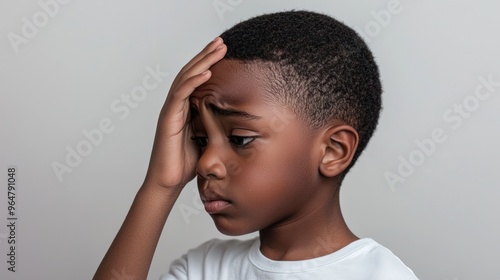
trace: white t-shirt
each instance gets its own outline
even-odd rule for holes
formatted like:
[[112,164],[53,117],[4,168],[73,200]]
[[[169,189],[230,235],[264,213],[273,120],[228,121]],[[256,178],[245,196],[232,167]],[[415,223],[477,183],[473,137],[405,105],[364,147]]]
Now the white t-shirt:
[[183,279],[196,280],[200,279],[215,280],[234,280],[253,279],[264,280],[268,279],[305,280],[331,279],[340,280],[360,280],[364,279],[377,280],[412,280],[417,279],[412,270],[405,266],[402,261],[386,248],[369,238],[360,239],[331,254],[312,259],[297,261],[275,261],[267,258],[260,251],[260,242],[258,238],[245,241],[235,240],[224,241],[216,239],[211,240],[188,252],[179,259],[173,262],[168,273],[162,276],[161,280]]

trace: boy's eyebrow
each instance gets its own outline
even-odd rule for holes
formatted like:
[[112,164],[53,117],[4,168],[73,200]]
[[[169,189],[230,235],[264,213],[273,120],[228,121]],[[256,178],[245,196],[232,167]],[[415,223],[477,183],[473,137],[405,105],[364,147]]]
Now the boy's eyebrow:
[[257,120],[262,118],[260,116],[256,116],[244,111],[239,110],[230,108],[221,108],[216,105],[210,102],[209,107],[214,113],[215,114],[223,116],[230,116],[239,117],[250,120]]
[[[250,114],[250,113],[244,111],[231,108],[221,108],[216,105],[212,103],[208,104],[208,106],[212,111],[214,114],[222,116],[234,117],[238,117],[243,118],[249,120],[257,120],[262,118],[262,117]],[[198,116],[199,114],[197,108],[193,107],[191,107],[191,112],[193,116]]]

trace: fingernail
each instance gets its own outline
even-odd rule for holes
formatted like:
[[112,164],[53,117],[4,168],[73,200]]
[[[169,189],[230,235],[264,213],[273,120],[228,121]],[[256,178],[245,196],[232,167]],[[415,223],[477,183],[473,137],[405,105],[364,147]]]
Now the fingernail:
[[220,37],[215,37],[217,38],[214,38],[213,42],[215,42],[221,39]]

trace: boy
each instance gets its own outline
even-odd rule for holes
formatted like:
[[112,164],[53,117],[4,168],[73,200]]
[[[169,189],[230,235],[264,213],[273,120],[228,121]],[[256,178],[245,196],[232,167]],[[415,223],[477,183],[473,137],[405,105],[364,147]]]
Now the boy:
[[238,24],[210,43],[182,69],[174,81],[160,115],[148,172],[123,225],[97,271],[94,279],[111,279],[113,269],[123,268],[137,279],[145,279],[163,226],[182,188],[196,176],[201,199],[219,231],[230,236],[259,231],[259,239],[244,241],[226,241],[212,240],[192,250],[171,265],[170,272],[161,279],[398,279],[417,279],[412,271],[387,249],[368,238],[360,239],[349,230],[342,216],[339,201],[339,190],[342,180],[366,146],[377,124],[381,105],[381,87],[377,66],[368,48],[354,31],[328,16],[306,11],[293,11],[263,15]]

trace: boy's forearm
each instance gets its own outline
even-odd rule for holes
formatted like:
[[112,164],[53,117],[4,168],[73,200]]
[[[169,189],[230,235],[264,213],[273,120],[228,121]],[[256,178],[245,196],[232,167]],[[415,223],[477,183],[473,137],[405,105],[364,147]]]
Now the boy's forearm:
[[95,280],[106,279],[106,280],[113,279],[117,274],[124,273],[131,276],[135,279],[146,279],[157,244],[167,218],[181,190],[171,190],[154,186],[150,184],[145,184],[139,190],[123,224],[101,263],[93,279]]

